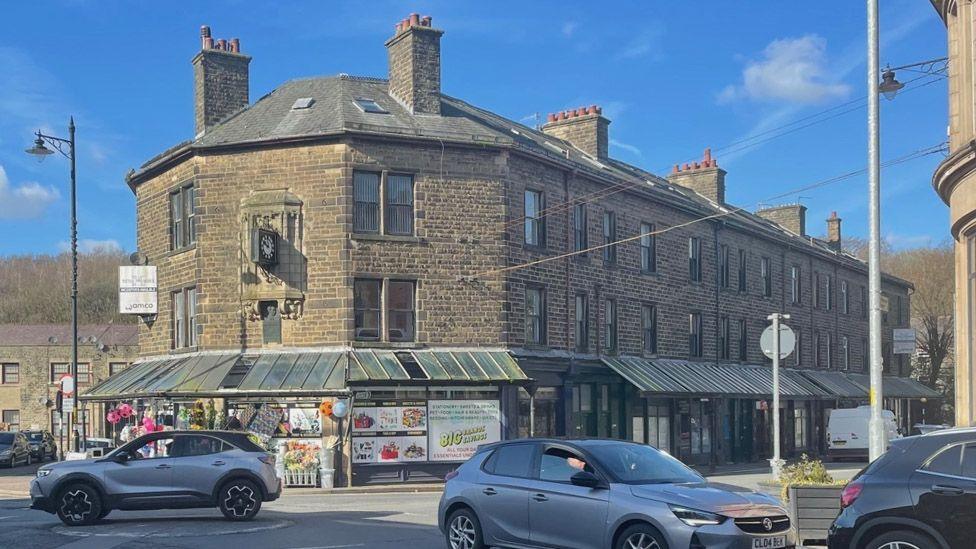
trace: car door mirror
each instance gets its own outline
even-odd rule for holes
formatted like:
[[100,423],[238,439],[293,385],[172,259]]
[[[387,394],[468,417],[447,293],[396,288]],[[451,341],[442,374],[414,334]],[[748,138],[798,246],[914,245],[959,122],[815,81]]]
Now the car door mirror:
[[570,480],[573,485],[591,488],[596,488],[600,486],[601,482],[599,478],[594,473],[587,471],[580,471],[572,476]]
[[129,461],[130,457],[128,453],[124,452],[118,452],[112,456],[112,460],[120,464],[125,464]]

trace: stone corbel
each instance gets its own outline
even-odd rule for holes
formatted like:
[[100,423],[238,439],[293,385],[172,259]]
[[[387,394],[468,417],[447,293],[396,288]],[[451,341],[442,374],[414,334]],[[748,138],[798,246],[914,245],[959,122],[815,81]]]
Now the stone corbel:
[[297,320],[302,317],[304,300],[302,299],[294,299],[290,298],[284,300],[284,305],[282,309],[282,317],[291,320]]
[[245,320],[250,321],[257,321],[261,319],[260,312],[258,309],[258,303],[255,301],[244,301],[242,304],[242,316]]

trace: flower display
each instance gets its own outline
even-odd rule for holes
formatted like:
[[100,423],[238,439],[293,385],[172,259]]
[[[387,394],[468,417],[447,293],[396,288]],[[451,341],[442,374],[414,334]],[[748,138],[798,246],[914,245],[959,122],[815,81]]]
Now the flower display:
[[283,457],[285,468],[291,471],[313,471],[318,469],[320,464],[319,455],[321,448],[316,444],[299,441],[288,441],[283,450]]
[[122,403],[124,404],[119,405],[116,410],[122,419],[128,418],[132,416],[134,412],[132,406],[126,403]]
[[121,416],[119,411],[112,409],[106,415],[106,419],[109,423],[113,425],[117,423],[121,420]]

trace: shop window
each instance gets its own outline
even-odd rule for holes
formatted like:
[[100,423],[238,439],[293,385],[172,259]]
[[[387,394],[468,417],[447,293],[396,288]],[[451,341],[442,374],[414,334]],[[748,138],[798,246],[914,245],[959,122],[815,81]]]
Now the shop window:
[[691,447],[691,453],[694,455],[706,455],[711,453],[711,418],[709,402],[703,402],[700,400],[691,400],[689,408],[690,441]]
[[524,209],[525,217],[524,224],[525,236],[525,243],[528,246],[539,247],[545,247],[546,242],[545,219],[543,212],[544,208],[544,194],[540,191],[530,190],[526,190],[524,194]]
[[747,278],[746,271],[747,253],[745,249],[740,249],[738,255],[738,290],[741,294],[747,291]]
[[657,354],[658,350],[657,341],[657,309],[656,305],[650,304],[644,304],[642,307],[642,327],[643,343],[642,347],[644,353],[652,355]]
[[720,358],[726,360],[730,358],[730,349],[731,345],[730,334],[730,322],[728,316],[722,316],[719,321],[719,331],[718,338],[719,354]]
[[197,291],[195,287],[189,287],[171,293],[172,313],[171,338],[171,345],[173,349],[192,347],[197,345],[196,323],[197,307]]
[[589,324],[588,297],[585,293],[576,294],[575,301],[575,343],[577,352],[586,353],[589,348]]
[[560,387],[537,387],[531,399],[525,388],[518,388],[519,412],[518,422],[520,438],[537,437],[549,437],[562,436],[563,434],[558,418],[562,403]]
[[569,484],[573,475],[581,471],[594,472],[594,468],[578,455],[572,452],[557,448],[549,448],[542,455],[540,461],[539,479],[543,481]]
[[582,203],[574,205],[574,216],[573,220],[574,226],[574,251],[580,252],[588,248],[587,215],[586,205]]
[[5,426],[5,430],[13,432],[20,430],[20,410],[2,410],[2,422]]
[[807,433],[808,411],[805,404],[797,404],[794,410],[794,445],[795,449],[805,449],[807,446]]
[[5,384],[19,384],[19,364],[15,363],[4,363],[2,366],[2,372],[0,372],[0,383]]
[[615,264],[617,260],[617,247],[615,243],[617,240],[617,222],[615,212],[611,211],[605,211],[603,221],[603,231],[604,237],[603,258],[604,262],[611,264]]
[[701,239],[697,237],[690,237],[688,241],[689,275],[689,279],[693,282],[700,282],[702,277],[701,244]]
[[666,452],[670,452],[670,411],[668,406],[661,406],[649,405],[647,418],[648,424],[648,431],[647,444],[648,444]]
[[353,213],[353,233],[379,233],[380,227],[380,173],[355,171],[353,177],[354,208]]
[[702,330],[702,320],[701,313],[689,313],[689,355],[692,357],[701,357],[703,353]]
[[640,229],[640,250],[641,272],[648,273],[656,272],[656,244],[655,225],[650,223],[642,223]]
[[194,245],[196,240],[195,193],[193,185],[188,185],[170,193],[170,250],[177,250]]
[[405,174],[389,174],[386,179],[386,194],[385,198],[386,216],[386,223],[385,228],[386,234],[393,235],[408,236],[414,234],[414,205],[413,176]]
[[801,284],[801,267],[794,265],[791,268],[791,303],[795,305],[799,305],[802,303]]
[[485,470],[495,475],[522,478],[528,478],[532,476],[531,471],[534,461],[536,445],[529,443],[511,444],[501,446],[489,457],[484,466]]
[[617,314],[616,301],[608,298],[604,303],[604,335],[605,351],[609,354],[614,354],[617,350],[617,337],[618,333],[617,326]]
[[763,287],[763,297],[772,297],[772,273],[771,260],[767,257],[763,257],[761,260],[761,275]]
[[525,315],[526,329],[525,336],[527,344],[542,345],[546,344],[546,316],[545,289],[538,287],[527,287],[525,290]]

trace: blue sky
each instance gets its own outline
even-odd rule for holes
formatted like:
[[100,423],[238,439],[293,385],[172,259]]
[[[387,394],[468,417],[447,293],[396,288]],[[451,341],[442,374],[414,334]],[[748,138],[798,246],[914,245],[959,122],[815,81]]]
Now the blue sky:
[[[718,2],[417,2],[284,2],[213,1],[202,4],[71,0],[59,2],[5,4],[0,29],[0,254],[57,252],[66,246],[68,201],[67,163],[57,156],[40,163],[23,153],[36,128],[63,136],[71,113],[78,123],[79,229],[83,250],[105,245],[134,249],[134,199],[123,180],[126,171],[193,134],[191,57],[199,50],[199,25],[210,24],[216,38],[238,37],[251,61],[252,102],[290,78],[341,73],[386,76],[385,42],[398,20],[415,11],[433,16],[434,26],[446,30],[442,43],[442,85],[444,92],[530,125],[548,112],[597,103],[611,120],[611,155],[664,176],[672,164],[697,159],[708,145],[727,171],[727,201],[752,209],[770,197],[864,167],[866,155],[865,110],[856,103],[784,128],[794,132],[777,137],[781,126],[865,96],[865,6],[851,0]],[[947,210],[929,186],[932,172],[943,155],[933,154],[883,171],[883,233],[896,248],[942,241],[947,234]],[[894,158],[946,141],[946,81],[941,80],[882,102],[882,160]],[[882,64],[900,65],[945,56],[945,29],[926,0],[887,0],[881,4]],[[835,209],[844,220],[844,235],[866,235],[866,179],[860,176],[772,201],[800,200],[809,206],[808,233],[823,235],[825,218]],[[902,82],[923,75],[899,72]],[[759,134],[756,140],[726,147]],[[829,116],[827,121],[796,129]]]

